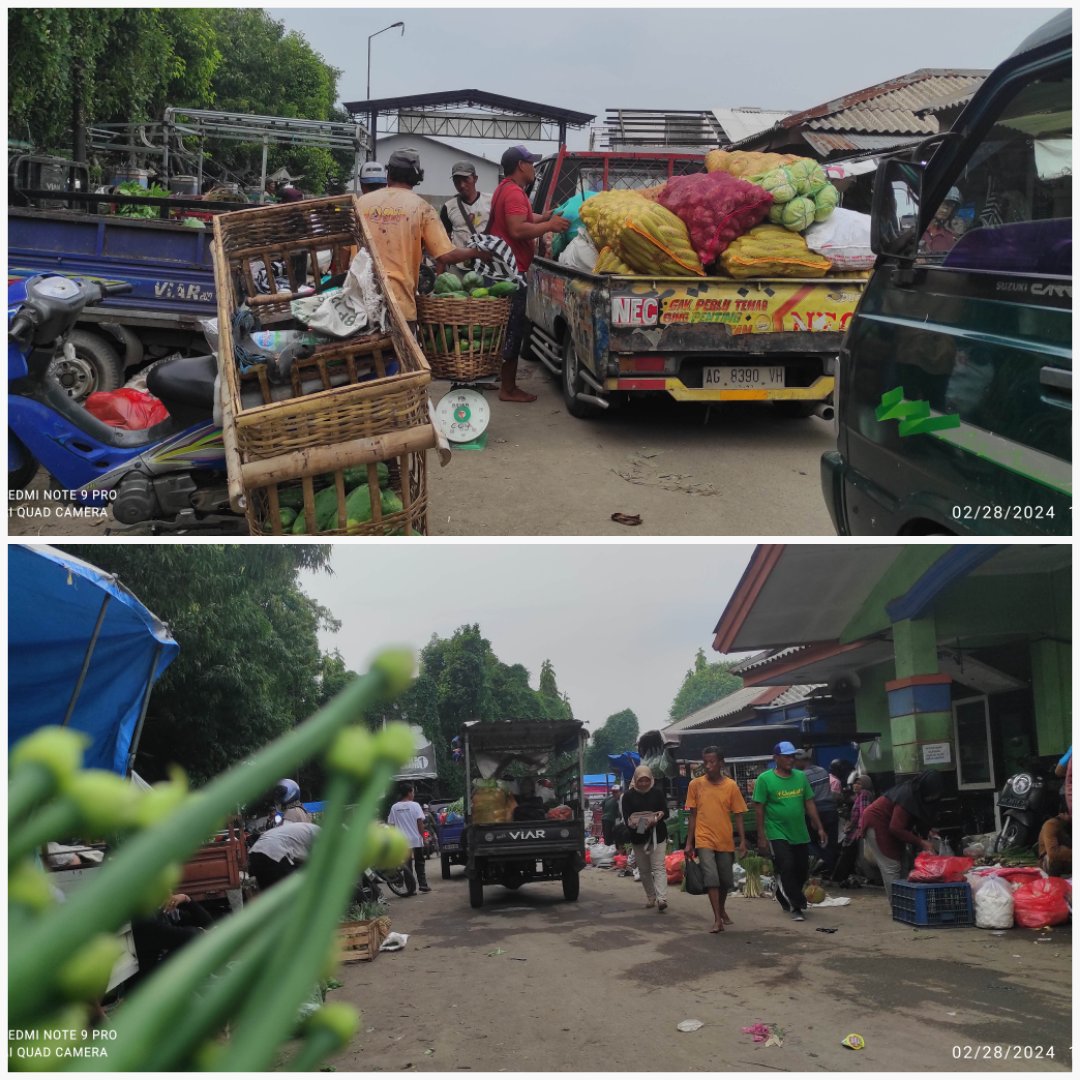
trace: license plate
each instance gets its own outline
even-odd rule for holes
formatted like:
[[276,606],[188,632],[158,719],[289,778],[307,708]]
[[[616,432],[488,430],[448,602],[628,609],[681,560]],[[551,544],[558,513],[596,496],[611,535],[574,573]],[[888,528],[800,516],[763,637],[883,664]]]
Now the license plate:
[[783,388],[785,384],[785,369],[781,367],[759,366],[726,366],[722,367],[705,367],[703,373],[703,387],[708,388],[731,389],[766,389]]

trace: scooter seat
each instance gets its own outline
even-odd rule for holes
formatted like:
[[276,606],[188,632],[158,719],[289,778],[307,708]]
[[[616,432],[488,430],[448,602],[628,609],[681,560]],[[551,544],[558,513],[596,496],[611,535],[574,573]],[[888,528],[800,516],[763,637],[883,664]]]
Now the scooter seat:
[[212,414],[215,402],[214,390],[217,373],[217,361],[213,355],[191,357],[174,357],[160,363],[147,374],[147,389],[155,396],[162,401],[171,414],[196,408],[208,416]]

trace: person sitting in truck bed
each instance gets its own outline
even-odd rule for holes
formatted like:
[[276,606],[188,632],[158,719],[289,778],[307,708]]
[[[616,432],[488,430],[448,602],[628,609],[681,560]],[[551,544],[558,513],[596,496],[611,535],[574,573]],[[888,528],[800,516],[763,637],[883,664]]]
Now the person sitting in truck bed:
[[512,814],[512,821],[535,821],[544,820],[546,816],[546,809],[542,798],[537,792],[537,780],[532,777],[522,777],[517,782],[517,804]]

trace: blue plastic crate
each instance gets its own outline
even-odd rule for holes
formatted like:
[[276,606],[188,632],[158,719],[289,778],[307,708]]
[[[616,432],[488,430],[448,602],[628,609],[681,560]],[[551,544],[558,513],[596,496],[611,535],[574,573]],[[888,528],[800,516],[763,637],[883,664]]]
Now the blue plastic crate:
[[892,886],[891,897],[892,915],[894,920],[918,926],[974,926],[973,902],[970,886],[965,883],[915,883],[897,881]]

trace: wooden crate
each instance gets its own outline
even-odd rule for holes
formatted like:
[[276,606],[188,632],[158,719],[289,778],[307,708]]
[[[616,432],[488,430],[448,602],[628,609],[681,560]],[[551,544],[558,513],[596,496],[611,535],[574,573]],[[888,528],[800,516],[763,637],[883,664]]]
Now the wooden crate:
[[343,962],[373,961],[378,954],[382,944],[389,933],[391,924],[389,917],[384,916],[377,919],[348,922],[339,924],[338,937],[341,948]]
[[449,299],[435,295],[417,297],[417,305],[420,340],[434,378],[467,382],[500,373],[505,337],[512,301],[508,298],[470,299]]
[[[243,463],[380,435],[426,423],[430,369],[391,292],[384,288],[390,331],[363,334],[319,347],[313,355],[295,363],[289,384],[272,386],[263,365],[257,365],[242,375],[234,359],[233,319],[241,304],[247,303],[263,328],[292,324],[290,304],[307,287],[320,294],[326,290],[319,267],[320,254],[330,253],[334,272],[345,272],[351,253],[361,246],[370,251],[380,286],[387,280],[378,253],[373,249],[353,195],[248,209],[214,217],[214,264],[218,298],[219,362],[228,417],[239,458]],[[277,291],[280,277],[288,277],[288,289]],[[273,263],[281,264],[281,273],[273,272]]]
[[[384,514],[379,499],[372,499],[372,520],[349,526],[346,505],[347,494],[343,469],[297,478],[287,478],[260,486],[248,487],[246,493],[246,514],[251,535],[291,535],[291,530],[282,526],[280,511],[286,492],[302,493],[306,529],[299,535],[329,537],[352,535],[427,535],[427,464],[425,450],[420,450],[385,459],[368,460],[365,465],[368,488],[373,492],[379,489],[377,469],[379,463],[385,464],[389,473],[389,484],[386,490],[393,492],[401,502],[401,509]],[[315,494],[332,487],[336,490],[336,516],[330,528],[318,528],[315,512]],[[417,441],[426,441],[430,427],[416,429]]]

